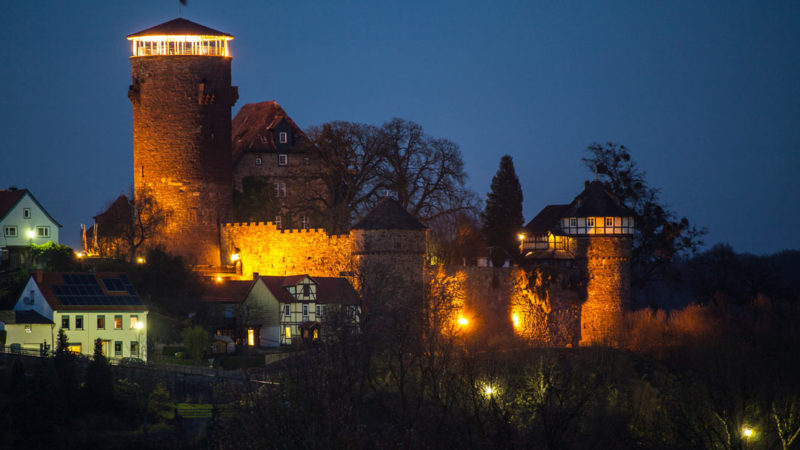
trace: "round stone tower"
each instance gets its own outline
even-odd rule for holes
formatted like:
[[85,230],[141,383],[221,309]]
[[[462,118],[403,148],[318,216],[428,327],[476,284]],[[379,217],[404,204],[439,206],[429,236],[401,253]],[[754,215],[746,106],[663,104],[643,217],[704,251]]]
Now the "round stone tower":
[[423,292],[423,271],[425,263],[427,228],[411,215],[394,199],[384,197],[371,212],[351,228],[350,235],[355,282],[368,308],[389,311],[412,302],[421,305]]
[[232,206],[231,109],[238,98],[238,89],[231,85],[231,59],[228,45],[231,35],[179,18],[127,36],[132,43],[131,69],[132,77],[128,95],[133,106],[134,180],[135,195],[151,195],[167,213],[166,226],[155,242],[164,246],[168,252],[182,255],[191,264],[220,265],[219,224],[230,219]]

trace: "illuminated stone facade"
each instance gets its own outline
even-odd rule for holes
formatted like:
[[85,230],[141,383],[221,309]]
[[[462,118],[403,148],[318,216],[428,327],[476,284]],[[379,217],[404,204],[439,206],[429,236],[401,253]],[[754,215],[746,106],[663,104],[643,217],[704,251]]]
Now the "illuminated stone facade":
[[294,230],[279,230],[272,222],[260,223],[224,223],[221,228],[222,256],[230,262],[231,255],[238,254],[238,259],[236,263],[243,278],[251,278],[254,272],[263,275],[281,276],[299,274],[307,274],[313,276],[337,277],[352,270],[351,257],[351,237],[347,235],[329,235],[322,229]]
[[[137,196],[148,190],[162,207],[169,211],[165,229],[156,240],[169,251],[182,255],[192,264],[219,265],[219,222],[230,221],[232,200],[231,125],[231,108],[238,98],[238,88],[231,86],[231,58],[227,56],[209,56],[170,54],[168,49],[153,56],[134,56],[130,57],[132,78],[128,93],[133,109],[134,185]],[[129,39],[156,34],[186,34],[209,33],[205,27],[194,33],[195,24],[184,20],[177,24],[188,28],[170,31],[177,20],[131,35]],[[229,36],[215,31],[217,35]]]

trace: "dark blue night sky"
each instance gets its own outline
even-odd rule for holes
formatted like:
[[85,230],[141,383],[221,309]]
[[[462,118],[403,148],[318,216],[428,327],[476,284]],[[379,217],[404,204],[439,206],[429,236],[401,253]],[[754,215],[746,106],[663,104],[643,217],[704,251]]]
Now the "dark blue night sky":
[[[652,185],[662,188],[662,198],[680,214],[709,229],[707,243],[729,242],[738,251],[768,253],[800,245],[800,1],[744,2],[514,2],[442,1],[398,2],[354,1],[230,2],[189,0],[181,16],[232,35],[233,79],[241,94],[233,114],[245,103],[276,99],[302,128],[336,119],[379,124],[396,116],[419,122],[429,134],[450,139],[461,145],[472,188],[484,195],[503,153],[513,155],[525,196],[524,213],[527,221],[548,203],[569,203],[592,174],[579,162],[588,143],[612,141],[628,146]],[[178,17],[178,1],[33,2],[0,0],[0,186],[28,187],[62,225],[61,242],[77,247],[79,223],[87,223],[121,192],[128,190],[132,180],[132,121],[127,89],[130,81],[129,46],[126,35]]]

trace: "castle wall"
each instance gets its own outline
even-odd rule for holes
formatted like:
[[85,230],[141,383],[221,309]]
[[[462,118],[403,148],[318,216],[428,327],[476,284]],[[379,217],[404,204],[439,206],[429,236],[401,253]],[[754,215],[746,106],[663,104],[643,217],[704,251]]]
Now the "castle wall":
[[230,58],[202,56],[150,56],[131,58],[132,81],[128,94],[133,106],[134,163],[134,185],[137,195],[148,189],[162,208],[170,210],[165,228],[156,241],[171,252],[183,255],[190,264],[219,264],[219,222],[229,220],[231,209],[232,168],[231,159],[231,108],[238,96],[236,88],[231,86]]
[[352,271],[350,237],[346,235],[328,235],[323,229],[295,230],[278,230],[272,222],[260,223],[224,223],[221,228],[222,255],[225,261],[230,261],[230,256],[238,250],[241,266],[241,275],[246,279],[251,278],[254,272],[264,275],[276,275],[280,276],[302,274],[317,276],[337,277],[343,272]]
[[581,308],[581,345],[614,344],[619,341],[623,311],[630,307],[630,293],[631,273],[630,260],[633,240],[629,237],[602,237],[596,236],[589,238],[577,238],[580,255],[585,255],[583,262],[586,268],[586,299]]

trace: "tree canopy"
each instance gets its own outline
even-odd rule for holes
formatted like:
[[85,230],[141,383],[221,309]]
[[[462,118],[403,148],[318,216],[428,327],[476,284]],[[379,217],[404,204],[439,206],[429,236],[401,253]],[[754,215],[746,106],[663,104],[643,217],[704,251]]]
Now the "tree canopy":
[[510,255],[517,255],[519,251],[519,245],[517,236],[523,225],[522,204],[523,196],[520,184],[514,168],[512,156],[504,155],[500,161],[499,168],[492,180],[484,211],[481,215],[484,234],[489,245],[501,248]]
[[700,239],[707,231],[694,227],[685,216],[680,218],[659,198],[660,191],[648,185],[645,179],[645,173],[638,168],[625,146],[612,143],[601,144],[595,143],[588,147],[587,156],[582,159],[586,166],[596,174],[610,192],[619,198],[624,205],[634,211],[635,228],[632,259],[633,276],[632,283],[635,287],[641,287],[654,280],[674,277],[676,273],[674,264],[674,257],[692,255],[704,242]]

